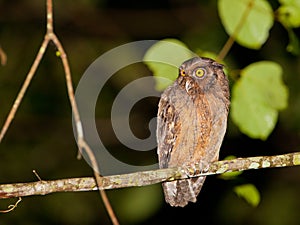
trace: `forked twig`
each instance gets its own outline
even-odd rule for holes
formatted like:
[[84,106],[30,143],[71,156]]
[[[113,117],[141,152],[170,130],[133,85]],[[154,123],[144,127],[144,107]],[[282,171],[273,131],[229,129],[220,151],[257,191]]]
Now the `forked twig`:
[[[57,37],[53,30],[53,7],[52,0],[46,0],[47,20],[47,29],[45,36],[38,53],[30,70],[27,75],[25,80],[9,113],[0,133],[0,142],[2,141],[17,111],[27,89],[34,75],[41,60],[50,41],[52,41],[58,49],[60,58],[61,58],[64,70],[66,82],[68,93],[69,98],[76,125],[76,129],[78,138],[78,147],[80,153],[84,149],[87,153],[93,165],[94,173],[98,187],[101,185],[101,179],[99,174],[95,170],[99,171],[98,166],[92,151],[84,139],[79,113],[74,94],[74,90],[72,82],[72,78],[68,61],[67,56],[62,45],[60,41]],[[114,225],[118,225],[119,224],[105,192],[99,188],[100,193],[108,213]],[[3,212],[8,212],[12,210],[16,207],[19,202],[19,200],[13,208]]]

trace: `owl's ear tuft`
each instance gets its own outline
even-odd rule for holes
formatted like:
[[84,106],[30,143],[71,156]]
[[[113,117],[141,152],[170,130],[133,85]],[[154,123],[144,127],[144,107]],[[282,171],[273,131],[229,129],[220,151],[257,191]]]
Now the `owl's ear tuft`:
[[224,65],[214,61],[212,64],[212,65],[221,69],[225,68],[224,67]]

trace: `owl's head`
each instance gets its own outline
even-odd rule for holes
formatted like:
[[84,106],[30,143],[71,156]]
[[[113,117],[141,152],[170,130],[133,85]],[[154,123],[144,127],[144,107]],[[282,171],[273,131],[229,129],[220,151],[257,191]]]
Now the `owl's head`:
[[226,76],[223,71],[223,65],[218,63],[212,59],[201,57],[194,57],[182,63],[179,69],[179,75],[177,80],[180,85],[184,88],[188,94],[206,93],[211,92],[216,93],[220,92],[225,98],[229,98],[229,93],[228,80]]

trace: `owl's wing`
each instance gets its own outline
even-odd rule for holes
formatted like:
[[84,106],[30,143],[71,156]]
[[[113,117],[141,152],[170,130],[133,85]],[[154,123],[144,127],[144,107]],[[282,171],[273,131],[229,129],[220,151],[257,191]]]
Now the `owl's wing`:
[[[159,103],[157,130],[158,151],[159,163],[160,168],[167,168],[170,160],[171,154],[175,144],[177,135],[180,133],[181,125],[173,103],[168,90],[166,90],[162,95],[161,99]],[[175,181],[162,183],[164,191],[165,199],[171,206],[178,206],[183,207],[189,203],[187,202],[196,202],[196,198],[202,187],[206,177],[199,177],[195,178]]]
[[[157,137],[158,147],[157,151],[159,159],[159,164],[160,168],[167,168],[171,162],[171,156],[176,158],[181,154],[177,151],[184,151],[184,148],[178,147],[178,145],[180,142],[181,132],[185,129],[189,129],[189,124],[182,124],[182,120],[180,120],[180,113],[183,113],[177,108],[181,108],[187,102],[181,97],[182,93],[178,93],[179,89],[173,85],[165,91],[162,95],[159,104],[158,114],[157,121]],[[201,189],[203,184],[205,180],[205,176],[196,178],[181,180],[166,182],[162,183],[164,191],[165,199],[171,206],[178,206],[183,207],[189,203],[187,202],[196,202],[196,198]],[[201,122],[195,119],[195,123],[200,124],[201,126]],[[180,160],[178,163],[185,163]],[[186,160],[189,162],[189,159]]]
[[157,152],[159,160],[159,168],[168,168],[168,163],[170,159],[170,155],[175,143],[176,139],[176,133],[179,133],[180,129],[180,125],[179,123],[178,116],[175,111],[175,108],[171,101],[170,97],[170,89],[166,89],[162,95],[160,100],[159,105],[157,120],[157,144],[158,142]]

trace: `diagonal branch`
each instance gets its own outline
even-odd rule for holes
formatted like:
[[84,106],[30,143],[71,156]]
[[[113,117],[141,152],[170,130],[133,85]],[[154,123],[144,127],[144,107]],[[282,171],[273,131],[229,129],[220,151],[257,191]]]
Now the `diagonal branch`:
[[200,166],[172,168],[162,169],[110,176],[100,177],[98,184],[93,177],[72,178],[66,179],[44,181],[39,181],[27,183],[4,184],[0,185],[0,198],[8,198],[37,195],[44,195],[57,192],[67,192],[90,191],[98,190],[98,186],[101,190],[108,189],[113,189],[131,187],[144,186],[177,179],[184,179],[192,177],[221,174],[226,172],[241,171],[255,169],[282,167],[299,166],[300,164],[300,152],[271,156],[263,156],[243,158],[213,162],[205,169],[201,170]]
[[37,55],[33,63],[21,88],[10,111],[2,128],[0,132],[0,143],[1,143],[11,123],[14,118],[16,113],[23,98],[32,79],[33,78],[47,47],[48,44],[50,40],[46,33],[44,40],[41,45]]
[[[74,94],[74,90],[72,82],[72,78],[68,61],[67,56],[63,47],[60,41],[54,32],[53,27],[53,7],[52,0],[46,0],[47,20],[46,28],[46,32],[45,36],[38,53],[28,74],[7,117],[7,118],[0,132],[0,144],[3,139],[19,107],[31,81],[34,76],[48,45],[51,40],[57,48],[62,62],[65,75],[68,93],[69,98],[76,125],[76,129],[78,138],[78,146],[80,154],[84,149],[87,153],[93,164],[94,172],[98,185],[100,185],[100,175],[95,171],[99,171],[97,163],[94,157],[93,153],[87,143],[85,142],[79,113]],[[119,225],[118,221],[111,206],[107,196],[104,190],[99,189],[100,194],[104,203],[106,209],[114,225]],[[0,51],[1,62],[3,62],[4,55],[3,51]]]

